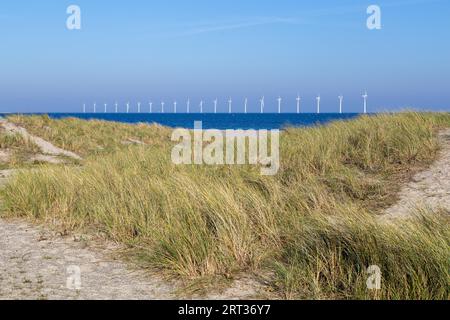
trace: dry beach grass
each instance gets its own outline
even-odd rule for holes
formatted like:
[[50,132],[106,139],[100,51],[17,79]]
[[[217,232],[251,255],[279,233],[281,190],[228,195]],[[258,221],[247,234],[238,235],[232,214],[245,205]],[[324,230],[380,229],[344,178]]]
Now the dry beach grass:
[[4,129],[0,128],[0,168],[3,169],[16,167],[24,164],[29,156],[37,152],[38,150],[37,146],[31,142],[27,140],[20,135],[16,134],[11,135],[6,133]]
[[[288,129],[281,134],[281,170],[274,178],[261,176],[256,166],[174,166],[170,160],[170,130],[157,126],[140,125],[134,126],[97,121],[67,120],[52,120],[45,117],[10,117],[9,121],[20,125],[58,146],[86,156],[81,165],[53,166],[45,164],[34,170],[20,172],[2,191],[5,216],[30,218],[69,230],[84,231],[94,230],[103,232],[111,239],[126,245],[140,262],[169,274],[185,278],[231,277],[242,272],[273,274],[271,284],[276,293],[282,298],[393,299],[449,299],[449,249],[450,241],[449,216],[442,212],[423,212],[399,223],[380,223],[378,215],[395,201],[402,182],[420,169],[427,167],[435,159],[439,149],[437,134],[440,129],[450,127],[450,114],[403,113],[395,115],[379,115],[312,128]],[[367,268],[371,265],[379,265],[383,275],[382,289],[374,293],[366,288]],[[130,139],[140,141],[144,144],[126,144]]]

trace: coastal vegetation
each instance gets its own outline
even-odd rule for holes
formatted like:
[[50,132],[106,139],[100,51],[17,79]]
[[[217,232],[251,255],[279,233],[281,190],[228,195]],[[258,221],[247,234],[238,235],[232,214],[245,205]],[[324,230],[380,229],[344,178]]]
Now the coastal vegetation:
[[[275,295],[289,299],[449,299],[450,238],[449,214],[424,210],[412,212],[410,218],[387,222],[379,218],[385,208],[395,203],[400,186],[416,172],[426,167],[436,158],[439,148],[437,133],[440,129],[450,127],[450,114],[405,113],[362,117],[309,128],[287,128],[280,135],[280,170],[276,176],[261,176],[258,166],[238,166],[174,165],[171,161],[170,129],[156,125],[131,125],[108,122],[71,119],[54,120],[44,116],[12,116],[7,119],[60,147],[81,154],[85,158],[80,164],[59,166],[42,165],[32,170],[22,170],[0,191],[3,202],[2,216],[23,217],[70,231],[99,233],[128,247],[131,256],[140,262],[167,274],[185,279],[228,278],[243,272],[268,276]],[[382,277],[381,290],[367,289],[368,266],[380,267]]]

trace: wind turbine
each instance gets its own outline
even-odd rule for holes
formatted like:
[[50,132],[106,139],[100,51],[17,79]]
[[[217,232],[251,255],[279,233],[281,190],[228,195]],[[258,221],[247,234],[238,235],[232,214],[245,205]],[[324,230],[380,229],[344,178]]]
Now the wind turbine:
[[151,102],[149,102],[149,113],[152,113],[152,109],[153,103]]
[[130,109],[130,104],[128,101],[126,104],[126,112],[129,113]]
[[365,91],[365,92],[362,96],[364,100],[364,114],[368,113],[367,112],[367,97],[368,99],[367,91]]
[[118,113],[118,104],[119,103],[115,102],[115,113]]
[[218,100],[217,97],[214,101],[214,112],[216,115],[217,112],[217,108]]
[[94,113],[96,113],[96,103],[94,101]]
[[317,112],[319,115],[320,111],[320,102],[321,98],[319,94],[316,98],[317,102]]
[[175,100],[174,105],[174,112],[176,115],[177,111],[177,103]]
[[247,113],[248,100],[246,97],[245,99],[244,106],[244,111],[246,115]]
[[141,113],[141,102],[139,102],[137,103],[138,109],[138,113]]
[[300,103],[301,99],[299,94],[298,94],[296,99],[297,103],[297,114],[301,113],[300,112]]
[[278,102],[278,112],[280,115],[281,111],[281,106],[282,98],[280,97],[279,96],[277,100]]
[[260,99],[260,110],[262,115],[264,112],[265,103],[264,102],[265,99],[264,96]]
[[165,102],[162,101],[161,104],[161,113],[164,113],[164,108]]
[[190,100],[188,97],[187,104],[187,112],[189,115],[190,111]]
[[107,113],[107,105],[105,102],[104,107],[104,113]]
[[342,114],[343,112],[343,95],[339,95],[338,97],[339,101],[339,113]]
[[83,113],[86,113],[86,104],[83,104]]
[[232,101],[231,96],[228,101],[229,107],[229,112],[231,115],[232,111]]
[[200,103],[200,112],[202,115],[203,111],[203,100],[201,100]]

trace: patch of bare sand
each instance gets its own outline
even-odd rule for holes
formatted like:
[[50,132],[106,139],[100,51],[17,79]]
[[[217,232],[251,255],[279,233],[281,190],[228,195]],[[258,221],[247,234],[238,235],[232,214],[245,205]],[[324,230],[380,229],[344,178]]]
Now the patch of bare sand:
[[8,163],[10,161],[12,154],[12,152],[10,150],[6,149],[0,149],[0,163]]
[[[22,221],[10,221],[0,220],[0,299],[130,299],[171,299],[175,297],[173,284],[167,282],[142,270],[132,269],[124,263],[113,258],[113,248],[87,246],[86,242],[74,238],[55,235],[41,227],[31,226]],[[79,279],[81,287],[77,288],[72,280],[77,278],[74,267],[81,271]]]

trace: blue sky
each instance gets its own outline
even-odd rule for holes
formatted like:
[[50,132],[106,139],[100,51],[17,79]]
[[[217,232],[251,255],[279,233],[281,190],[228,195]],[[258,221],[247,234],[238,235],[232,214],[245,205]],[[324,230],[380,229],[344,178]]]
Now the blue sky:
[[[301,1],[297,0],[221,0],[109,1],[93,0],[53,1],[48,0],[34,1],[17,0],[0,3],[0,112],[51,112],[80,111],[83,103],[112,104],[116,99],[120,104],[152,101],[179,102],[180,109],[187,97],[191,98],[194,110],[200,98],[205,100],[205,110],[212,110],[212,100],[218,96],[220,110],[225,112],[227,98],[231,95],[236,106],[248,96],[250,111],[257,111],[259,96],[266,95],[266,110],[275,112],[278,94],[283,97],[284,112],[294,111],[297,92],[302,96],[302,107],[305,112],[314,111],[316,94],[322,95],[322,112],[337,111],[339,93],[344,95],[346,112],[362,111],[361,93],[367,88],[370,111],[394,110],[406,107],[450,111],[450,2],[446,0]],[[81,7],[82,30],[70,31],[66,29],[66,9],[72,3]],[[382,30],[367,30],[367,7],[372,4],[380,5],[382,12]]]

